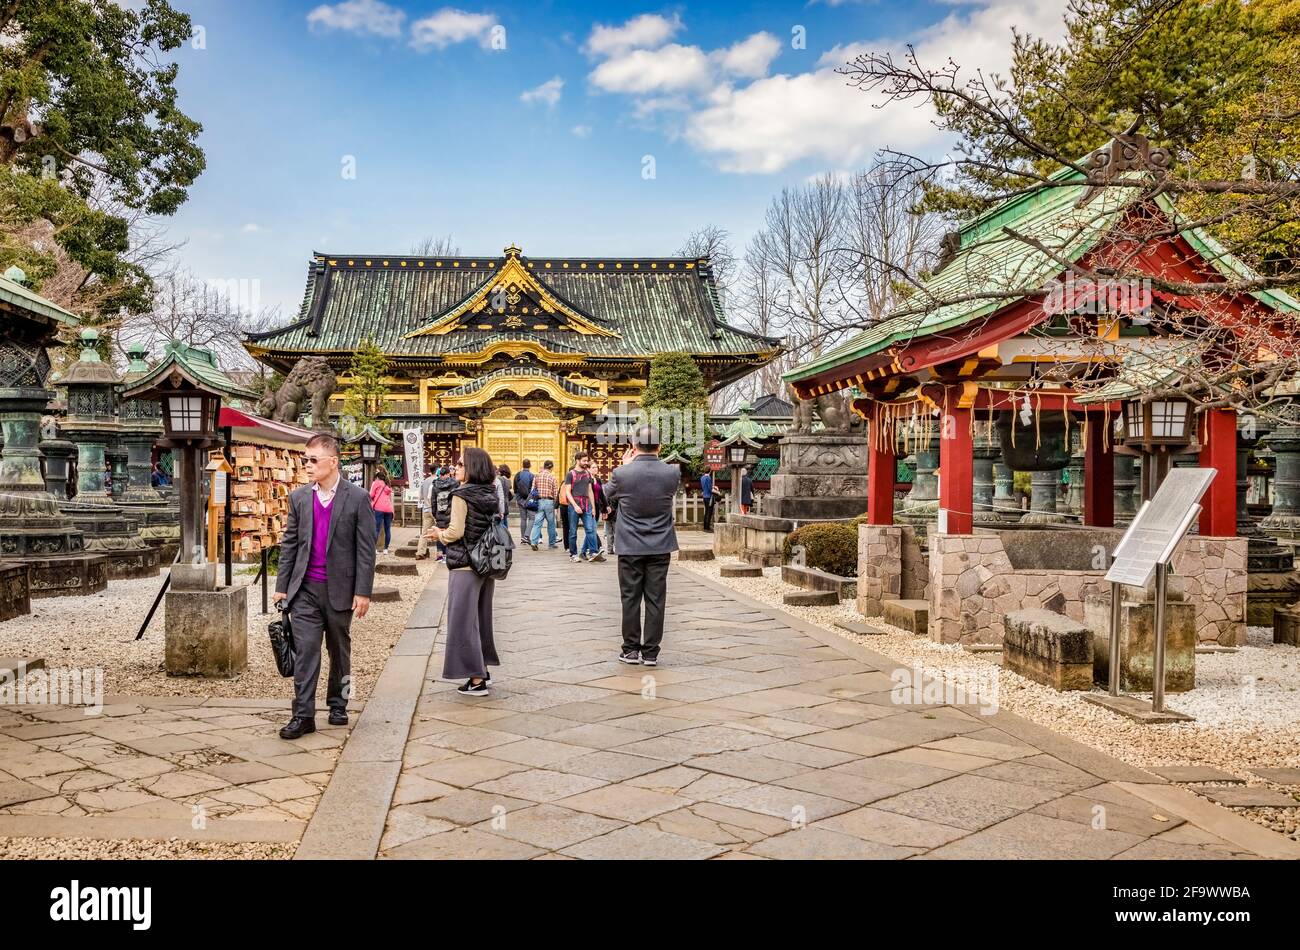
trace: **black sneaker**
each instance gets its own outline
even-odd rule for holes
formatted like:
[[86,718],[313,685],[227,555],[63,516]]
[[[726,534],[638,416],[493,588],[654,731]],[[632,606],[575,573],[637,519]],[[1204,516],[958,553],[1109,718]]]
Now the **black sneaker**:
[[488,681],[486,679],[475,685],[471,681],[467,680],[465,684],[458,688],[457,692],[464,695],[473,696],[485,696],[489,695],[489,688]]
[[638,651],[624,651],[619,657],[620,662],[630,665],[641,665],[643,661]]
[[530,542],[531,549],[535,552],[539,550],[539,545],[536,543]]
[[330,709],[329,714],[328,721],[331,726],[343,726],[348,724],[348,717],[346,711],[341,709]]
[[646,657],[643,655],[641,659],[642,665],[652,667],[657,666],[657,657]]
[[591,556],[589,560],[593,562],[604,562],[606,559],[603,553],[598,551]]

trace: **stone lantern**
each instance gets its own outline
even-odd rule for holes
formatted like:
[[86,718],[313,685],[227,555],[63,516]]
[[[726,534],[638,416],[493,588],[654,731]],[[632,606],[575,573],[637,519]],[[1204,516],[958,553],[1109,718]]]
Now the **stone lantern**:
[[[121,400],[119,415],[119,440],[127,453],[125,489],[118,502],[130,515],[139,519],[142,537],[151,545],[159,549],[162,563],[169,564],[174,560],[180,545],[180,512],[174,496],[164,496],[152,484],[152,455],[155,444],[162,435],[163,429],[161,404],[158,399],[132,398]],[[128,350],[129,368],[122,381],[123,386],[129,386],[150,371],[143,344],[134,344]]]

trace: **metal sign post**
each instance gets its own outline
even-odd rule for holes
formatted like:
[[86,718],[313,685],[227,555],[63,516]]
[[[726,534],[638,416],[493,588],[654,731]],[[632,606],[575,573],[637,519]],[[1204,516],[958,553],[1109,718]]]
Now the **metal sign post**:
[[[1145,502],[1115,549],[1111,566],[1105,578],[1111,585],[1112,604],[1110,612],[1108,690],[1107,697],[1087,696],[1088,700],[1141,721],[1154,722],[1190,718],[1164,709],[1164,679],[1166,644],[1167,584],[1170,563],[1178,545],[1189,530],[1201,511],[1200,500],[1217,473],[1214,469],[1173,469],[1168,473],[1154,497]],[[1122,586],[1145,587],[1155,575],[1153,693],[1150,713],[1142,716],[1133,708],[1136,701],[1120,694],[1120,635]]]

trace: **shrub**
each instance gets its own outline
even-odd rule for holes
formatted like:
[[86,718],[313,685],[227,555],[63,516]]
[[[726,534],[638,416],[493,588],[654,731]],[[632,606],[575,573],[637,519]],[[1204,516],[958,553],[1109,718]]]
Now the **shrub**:
[[783,549],[783,561],[790,564],[795,545],[803,545],[805,566],[842,576],[857,576],[858,527],[853,523],[810,523],[787,535]]

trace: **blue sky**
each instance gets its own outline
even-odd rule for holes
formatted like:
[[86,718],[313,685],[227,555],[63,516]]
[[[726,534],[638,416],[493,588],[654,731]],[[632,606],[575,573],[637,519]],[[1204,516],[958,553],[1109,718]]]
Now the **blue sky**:
[[203,124],[208,167],[168,226],[185,264],[204,280],[257,282],[262,306],[280,304],[286,316],[297,309],[310,251],[401,254],[423,236],[451,234],[466,254],[497,254],[512,241],[532,255],[646,256],[672,253],[690,230],[710,222],[729,229],[739,250],[755,230],[773,193],[820,173],[862,167],[883,146],[943,151],[927,110],[908,106],[875,109],[868,94],[848,89],[832,69],[860,50],[896,49],[913,42],[935,66],[949,55],[972,67],[1005,68],[1012,24],[1039,33],[1058,33],[1063,0],[941,0],[744,4],[532,3],[527,5],[349,0],[326,4],[293,0],[173,0],[201,28],[193,45],[177,52],[181,108]]

